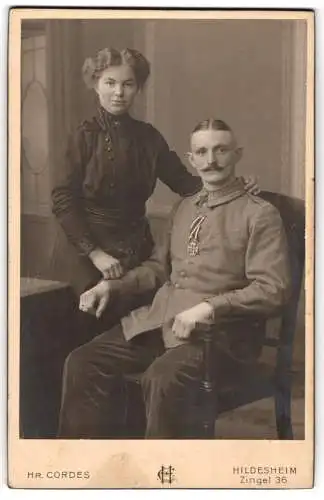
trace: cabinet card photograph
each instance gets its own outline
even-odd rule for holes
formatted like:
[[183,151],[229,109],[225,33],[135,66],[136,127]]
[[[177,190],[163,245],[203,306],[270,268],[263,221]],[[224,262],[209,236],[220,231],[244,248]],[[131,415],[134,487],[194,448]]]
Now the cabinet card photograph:
[[311,488],[313,483],[314,385],[313,381],[314,195],[314,12],[305,10],[165,10],[14,8],[9,13],[8,119],[9,227],[8,436],[8,482],[12,488]]

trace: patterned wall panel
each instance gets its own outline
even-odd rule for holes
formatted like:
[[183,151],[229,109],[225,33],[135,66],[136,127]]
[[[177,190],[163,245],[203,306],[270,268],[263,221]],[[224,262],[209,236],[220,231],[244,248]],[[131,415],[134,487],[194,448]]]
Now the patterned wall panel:
[[45,35],[22,38],[22,167],[22,213],[46,216],[50,214],[50,198],[48,144],[48,103],[46,86],[46,39]]

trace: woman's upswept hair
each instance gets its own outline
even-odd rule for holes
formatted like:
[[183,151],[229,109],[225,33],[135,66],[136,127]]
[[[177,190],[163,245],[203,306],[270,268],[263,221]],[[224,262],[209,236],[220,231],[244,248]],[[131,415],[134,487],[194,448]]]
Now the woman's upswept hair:
[[82,70],[83,78],[88,88],[93,88],[100,77],[103,71],[110,67],[125,64],[129,65],[133,70],[137,84],[140,88],[143,87],[150,74],[150,65],[146,58],[137,50],[127,48],[119,51],[119,50],[112,48],[104,48],[97,53],[94,57],[90,57],[85,60]]
[[192,132],[192,134],[198,131],[203,130],[214,130],[227,131],[232,132],[231,128],[227,123],[220,119],[208,118],[198,123],[195,127]]

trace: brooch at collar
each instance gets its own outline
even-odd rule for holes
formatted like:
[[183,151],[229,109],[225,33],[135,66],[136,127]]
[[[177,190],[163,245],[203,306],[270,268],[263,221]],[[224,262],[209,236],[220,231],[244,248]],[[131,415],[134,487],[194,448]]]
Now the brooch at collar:
[[202,215],[200,215],[195,218],[191,224],[189,233],[187,250],[189,256],[193,257],[199,254],[199,234],[202,224],[206,218],[206,216]]

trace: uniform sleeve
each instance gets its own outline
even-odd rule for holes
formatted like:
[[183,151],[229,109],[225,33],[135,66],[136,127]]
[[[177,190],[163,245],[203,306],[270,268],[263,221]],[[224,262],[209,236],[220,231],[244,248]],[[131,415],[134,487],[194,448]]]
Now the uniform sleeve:
[[181,196],[189,196],[199,191],[202,186],[202,182],[199,176],[195,176],[190,173],[175,152],[170,150],[167,143],[160,133],[156,132],[157,134],[158,152],[156,160],[157,164],[157,177],[173,191]]
[[68,239],[76,248],[79,254],[87,256],[96,247],[86,223],[81,203],[84,162],[86,155],[86,147],[85,138],[80,127],[76,133],[70,136],[65,156],[64,164],[58,169],[56,182],[52,191],[52,210],[63,229]]
[[246,277],[249,283],[245,288],[233,291],[205,300],[212,305],[214,309],[215,318],[225,315],[243,315],[250,314],[271,315],[277,313],[286,303],[290,297],[291,287],[291,272],[285,230],[279,213],[275,207],[269,205],[261,207],[259,213],[252,224],[250,230],[250,236],[246,254]]

